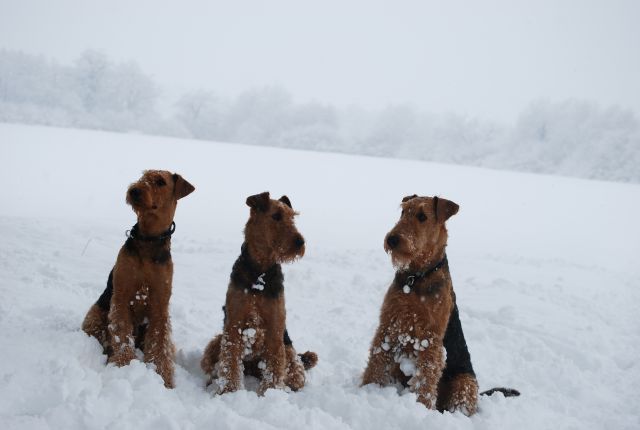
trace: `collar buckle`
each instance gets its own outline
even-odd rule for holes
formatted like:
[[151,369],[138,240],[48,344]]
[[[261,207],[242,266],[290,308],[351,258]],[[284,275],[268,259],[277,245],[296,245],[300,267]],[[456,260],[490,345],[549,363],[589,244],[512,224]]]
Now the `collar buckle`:
[[404,284],[405,288],[411,288],[417,280],[423,279],[440,270],[447,262],[447,258],[446,253],[442,259],[434,266],[429,269],[422,271],[415,272],[407,276]]

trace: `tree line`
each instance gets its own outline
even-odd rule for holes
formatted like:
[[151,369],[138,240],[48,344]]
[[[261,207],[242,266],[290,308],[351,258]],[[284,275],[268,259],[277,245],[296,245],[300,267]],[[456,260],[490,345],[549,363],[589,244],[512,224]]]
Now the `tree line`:
[[635,112],[616,107],[603,107],[594,102],[576,100],[532,102],[518,117],[514,124],[507,125],[450,113],[426,113],[408,105],[393,105],[377,111],[356,107],[341,108],[318,102],[296,102],[288,91],[280,87],[251,88],[233,97],[222,97],[210,89],[192,89],[172,99],[164,93],[162,88],[134,62],[114,62],[101,52],[86,50],[69,66],[47,58],[15,51],[0,50],[0,121],[143,133],[239,143],[414,159],[627,182],[640,182],[640,120]]

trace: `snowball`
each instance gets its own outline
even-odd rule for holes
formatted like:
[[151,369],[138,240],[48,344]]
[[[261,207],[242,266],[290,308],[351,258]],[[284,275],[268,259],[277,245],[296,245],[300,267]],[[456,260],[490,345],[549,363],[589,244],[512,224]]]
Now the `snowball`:
[[412,376],[415,374],[416,370],[415,364],[414,360],[410,359],[406,357],[402,357],[399,364],[400,369],[406,377],[407,376]]

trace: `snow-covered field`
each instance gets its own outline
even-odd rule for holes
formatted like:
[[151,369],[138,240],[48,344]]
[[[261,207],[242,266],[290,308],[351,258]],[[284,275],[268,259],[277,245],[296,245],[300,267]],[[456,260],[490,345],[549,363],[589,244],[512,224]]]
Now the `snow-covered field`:
[[[640,324],[637,313],[640,298],[640,186],[504,172],[447,165],[75,130],[0,124],[1,196],[0,219],[0,429],[204,428],[459,429],[477,428],[496,429],[640,429],[640,364]],[[461,212],[449,221],[449,258],[463,325],[481,389],[500,385],[520,389],[521,398],[481,398],[479,413],[473,417],[425,410],[412,395],[390,388],[358,387],[384,293],[394,272],[382,248],[383,237],[398,217],[401,197],[412,193],[443,196],[460,203]],[[297,393],[270,390],[263,399],[248,390],[218,397],[206,390],[198,362],[205,343],[221,328],[223,302],[231,266],[239,251],[248,210],[244,203],[246,196],[266,190],[289,196],[300,214],[297,226],[307,239],[307,255],[300,261],[284,267],[289,331],[298,350],[317,350],[321,361],[309,374],[306,388]],[[196,192],[179,203],[173,246],[175,273],[171,312],[178,353],[175,390],[165,389],[159,376],[139,361],[123,368],[107,367],[99,345],[78,329],[85,312],[102,291],[126,231],[136,220],[124,201],[126,187],[146,168],[163,168],[179,172],[196,186]]]

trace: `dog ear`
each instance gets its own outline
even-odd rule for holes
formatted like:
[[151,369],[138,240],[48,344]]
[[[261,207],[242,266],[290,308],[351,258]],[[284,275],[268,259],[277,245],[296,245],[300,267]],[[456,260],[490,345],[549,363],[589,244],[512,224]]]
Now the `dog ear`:
[[452,201],[445,199],[437,197],[433,197],[434,205],[434,210],[436,217],[436,221],[447,221],[449,218],[457,213],[459,209],[459,205]]
[[415,194],[409,196],[405,196],[402,200],[402,203],[406,202],[414,198],[419,197]]
[[278,200],[283,203],[289,207],[292,208],[292,205],[289,199],[286,195],[284,195]]
[[195,187],[185,180],[181,175],[175,173],[173,174],[174,186],[174,194],[177,200],[182,198],[188,195],[194,191]]
[[249,207],[265,212],[268,211],[270,204],[270,196],[269,192],[264,192],[259,194],[253,195],[247,198],[246,203]]

